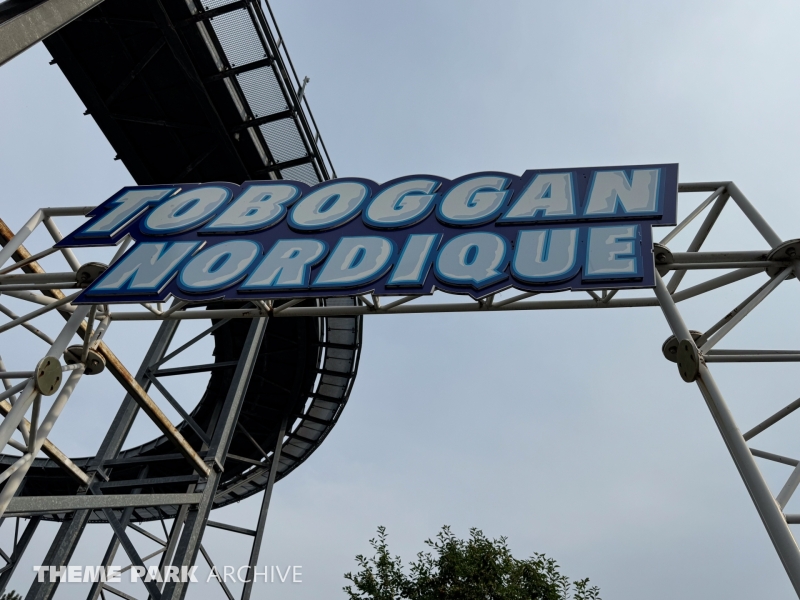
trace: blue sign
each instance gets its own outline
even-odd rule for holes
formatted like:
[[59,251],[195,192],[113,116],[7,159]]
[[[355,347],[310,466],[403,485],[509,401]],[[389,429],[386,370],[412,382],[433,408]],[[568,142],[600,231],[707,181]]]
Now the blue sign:
[[90,220],[59,243],[59,247],[110,246],[130,234],[136,243],[76,300],[81,303],[159,302],[170,296],[191,301],[343,296],[371,292],[379,294],[430,294],[436,289],[480,298],[510,287],[532,291],[641,288],[655,286],[651,226],[676,224],[678,164],[655,165],[526,171],[521,177],[499,172],[481,172],[451,180],[425,175],[408,176],[382,184],[359,178],[341,178],[311,187],[295,181],[251,181],[240,185],[221,183],[126,187],[90,212]]

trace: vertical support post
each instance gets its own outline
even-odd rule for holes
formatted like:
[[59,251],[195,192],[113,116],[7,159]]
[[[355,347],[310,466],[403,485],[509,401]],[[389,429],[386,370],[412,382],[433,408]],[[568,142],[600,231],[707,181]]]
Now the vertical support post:
[[[206,482],[202,499],[195,510],[190,510],[180,538],[173,566],[191,568],[195,563],[199,552],[199,548],[221,476],[221,470],[224,463],[247,390],[268,321],[267,316],[253,319],[228,392],[220,413],[206,457],[206,461],[213,469]],[[188,589],[188,582],[170,581],[166,585],[162,594],[162,600],[183,600]]]
[[[116,530],[112,525],[114,533],[104,556],[101,566],[107,569],[109,567],[121,543],[121,537],[117,535]],[[87,596],[87,600],[94,600],[102,594],[103,586],[102,579],[93,583]],[[134,507],[127,507],[122,513],[119,522],[119,527],[126,528],[134,511]],[[139,478],[144,478],[149,470],[146,465],[139,473]],[[141,493],[142,488],[134,488],[131,493]],[[112,517],[114,511],[109,511]],[[134,562],[133,558],[130,562]]]
[[[139,405],[130,394],[126,395],[100,448],[92,465],[95,470],[102,468],[103,463],[116,457],[120,450],[134,421],[139,409]],[[147,376],[148,369],[165,355],[179,325],[179,321],[164,320],[161,325],[135,377],[136,382],[147,392],[151,384],[151,380]]]
[[282,450],[282,446],[285,435],[288,422],[288,416],[284,416],[282,422],[271,463],[267,486],[265,490],[259,515],[255,534],[251,550],[248,569],[246,573],[244,588],[241,596],[242,600],[249,600],[255,578],[254,574],[261,548],[266,519],[270,504],[272,491],[276,477]]
[[[124,399],[92,463],[89,472],[90,477],[103,468],[104,462],[117,456],[135,419],[138,409],[138,405],[129,393]],[[74,512],[71,519],[63,522],[46,555],[44,564],[59,567],[67,565],[88,522],[92,511],[84,509]],[[147,391],[150,382],[146,375],[147,369],[165,355],[179,324],[179,321],[163,321],[136,375],[136,381]],[[24,600],[51,600],[59,584],[58,581],[50,582],[48,577],[44,582],[39,582],[35,577]],[[89,490],[84,487],[77,493],[84,494]]]
[[[41,564],[59,567],[67,565],[88,521],[91,510],[81,510],[74,513],[72,519],[63,522],[58,531],[46,555]],[[27,600],[50,600],[54,594],[59,582],[50,582],[48,577],[44,582],[39,583],[36,577],[33,582],[25,598]]]
[[[774,546],[796,592],[800,597],[800,551],[780,507],[775,500],[754,459],[708,368],[701,359],[696,382],[704,398],[734,462],[751,497]],[[693,342],[690,333],[664,283],[660,276],[656,274],[656,294],[666,319],[673,333],[678,340],[688,340]]]
[[800,597],[800,551],[780,507],[775,500],[733,418],[716,383],[705,365],[701,363],[699,376],[697,383],[700,389],[756,508],[796,592]]
[[[174,520],[172,526],[159,566],[159,572],[163,573],[166,566],[170,565],[183,526],[187,518],[189,505],[182,505]],[[159,585],[159,589],[163,591],[164,581]]]

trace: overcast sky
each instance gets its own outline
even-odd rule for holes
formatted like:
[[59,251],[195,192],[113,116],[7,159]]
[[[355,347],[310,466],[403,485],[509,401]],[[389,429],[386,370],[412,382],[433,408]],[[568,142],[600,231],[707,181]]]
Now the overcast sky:
[[[659,348],[670,333],[658,308],[591,311],[365,317],[364,350],[355,389],[339,423],[312,459],[276,486],[260,561],[261,565],[302,565],[303,584],[259,584],[254,596],[294,599],[342,598],[343,573],[355,568],[354,555],[367,552],[377,525],[387,526],[392,551],[409,561],[445,523],[463,537],[475,526],[494,538],[504,534],[517,557],[541,551],[555,558],[569,577],[589,577],[607,599],[793,598],[791,586],[697,388],[682,382]],[[410,1],[398,2],[274,0],[273,8],[299,75],[311,77],[307,94],[338,174],[382,181],[408,174],[429,173],[450,178],[478,171],[679,162],[681,182],[734,180],[784,239],[800,237],[797,183],[800,83],[799,6],[793,2],[536,2]],[[132,180],[57,67],[41,44],[0,69],[0,216],[16,231],[38,206],[97,204]],[[714,366],[713,371],[741,427],[745,430],[798,396],[796,366]],[[91,455],[124,393],[107,374],[85,384],[53,431],[53,439],[72,455]],[[792,348],[798,339],[797,284],[789,281],[725,340],[724,347]],[[691,329],[705,330],[763,282],[757,277],[681,308]],[[767,246],[731,205],[707,244],[709,249],[758,250]],[[109,329],[109,342],[130,365],[137,365],[154,329],[121,323]],[[205,544],[218,563],[244,564],[247,552],[234,534],[213,532]],[[11,587],[26,589],[56,527],[43,526]],[[754,446],[798,456],[795,415]],[[110,532],[91,526],[72,564],[98,564]],[[215,512],[213,518],[251,527],[258,499]],[[0,348],[10,368],[42,349]],[[769,485],[779,491],[790,468],[766,464]],[[190,587],[189,598],[219,598],[220,590],[211,583]],[[84,586],[62,584],[57,598],[81,597]],[[133,432],[131,444],[151,438],[155,430],[144,423]],[[184,390],[187,407],[204,386],[201,380]],[[682,198],[680,213],[685,216],[702,198]],[[682,251],[693,234],[690,229],[670,244]],[[800,513],[797,499],[786,510]]]

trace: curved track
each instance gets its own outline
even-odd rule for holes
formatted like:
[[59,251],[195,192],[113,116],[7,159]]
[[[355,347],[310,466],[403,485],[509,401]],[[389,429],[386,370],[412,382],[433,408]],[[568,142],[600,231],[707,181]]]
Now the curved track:
[[[309,457],[325,438],[337,421],[348,399],[357,370],[361,343],[361,317],[336,318],[274,318],[269,321],[239,419],[241,427],[233,438],[214,505],[215,509],[238,501],[258,492],[266,486],[272,456],[284,413],[290,416],[276,479],[282,479]],[[194,477],[192,469],[165,437],[159,437],[147,443],[121,452],[118,458],[107,463],[109,480],[100,485],[104,494],[130,493],[134,488],[132,482],[141,477],[162,480],[137,490],[146,493],[186,492]],[[78,491],[77,483],[48,459],[37,459],[29,472],[21,495],[72,495]],[[205,393],[190,415],[202,428],[207,429],[231,384],[234,367],[213,368]],[[236,362],[241,352],[250,324],[250,319],[233,319],[212,332],[215,340],[214,363]],[[134,509],[132,521],[142,521],[174,517],[179,507],[168,505]],[[203,441],[185,422],[177,426],[193,447],[200,448]],[[0,455],[0,469],[4,470],[17,460],[18,456]],[[351,305],[356,301],[352,298],[325,300],[327,305]],[[80,468],[89,469],[93,458],[72,459]],[[90,518],[95,522],[106,521],[101,510]],[[49,514],[46,519],[63,520],[65,515]],[[260,449],[268,450],[266,458]]]

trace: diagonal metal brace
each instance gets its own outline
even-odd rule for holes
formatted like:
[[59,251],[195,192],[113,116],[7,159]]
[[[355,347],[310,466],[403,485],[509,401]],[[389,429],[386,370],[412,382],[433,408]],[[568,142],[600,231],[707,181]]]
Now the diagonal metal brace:
[[[180,452],[200,475],[207,477],[210,471],[201,458],[160,409],[106,344],[100,340],[96,351],[101,354],[106,361],[106,367],[161,431],[177,448]],[[0,219],[0,245],[5,245],[15,236],[4,222]],[[20,244],[16,249],[13,256],[16,261],[28,259],[31,255],[24,246]],[[32,273],[44,273],[42,267],[35,261],[26,265],[23,270]],[[86,324],[82,322],[79,327],[77,333],[82,337],[89,335]],[[58,290],[48,290],[50,296],[60,300],[64,298],[64,294]],[[70,314],[61,313],[67,318]]]

